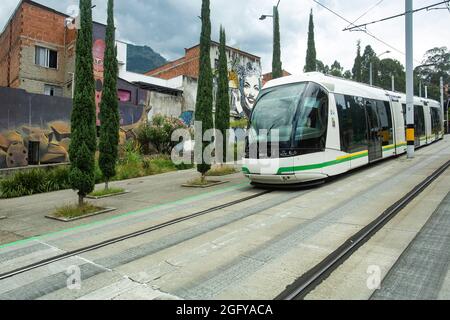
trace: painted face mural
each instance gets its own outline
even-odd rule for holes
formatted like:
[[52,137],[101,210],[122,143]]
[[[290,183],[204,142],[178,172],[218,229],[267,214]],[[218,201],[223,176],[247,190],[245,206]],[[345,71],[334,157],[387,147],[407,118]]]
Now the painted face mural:
[[260,68],[255,64],[249,62],[244,66],[241,65],[237,66],[236,70],[239,80],[239,94],[240,106],[235,109],[241,117],[245,116],[245,117],[249,118],[261,88],[261,80],[260,82],[261,73]]

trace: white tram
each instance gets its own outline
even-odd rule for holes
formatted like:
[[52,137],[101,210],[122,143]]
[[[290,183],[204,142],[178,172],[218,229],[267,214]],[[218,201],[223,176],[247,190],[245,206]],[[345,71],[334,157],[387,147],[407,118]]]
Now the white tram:
[[[293,184],[325,179],[337,175],[382,159],[402,154],[407,151],[406,126],[406,95],[363,84],[314,72],[296,76],[285,77],[268,82],[260,93],[251,116],[243,168],[243,173],[255,184]],[[415,134],[413,139],[416,147],[428,145],[444,137],[443,115],[440,104],[433,100],[415,97],[414,102]],[[278,144],[279,150],[274,158],[272,154],[273,144]],[[277,132],[274,139],[273,132]]]

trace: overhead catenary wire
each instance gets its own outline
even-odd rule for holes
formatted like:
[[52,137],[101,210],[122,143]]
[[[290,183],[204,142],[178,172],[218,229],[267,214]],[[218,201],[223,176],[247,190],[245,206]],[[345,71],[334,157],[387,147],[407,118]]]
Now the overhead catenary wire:
[[354,21],[353,22],[353,23],[348,26],[348,27],[355,24],[357,22],[362,18],[368,14],[370,12],[377,7],[382,3],[385,1],[383,0],[381,0],[376,3],[376,4],[371,7],[365,12]]
[[[355,30],[363,32],[377,41],[381,43],[395,51],[403,55],[406,55],[405,52],[391,45],[385,41],[376,36],[372,33],[365,29],[359,28],[355,28],[359,30]],[[320,2],[316,0],[311,0],[320,6],[324,8],[330,12],[351,25],[355,25],[353,23],[341,15]],[[418,59],[414,59],[417,63],[421,63]]]
[[[406,15],[406,12],[388,17],[381,19],[358,25],[354,25],[350,27],[343,29],[343,31],[350,31],[354,29],[360,29],[369,25],[370,25],[390,20],[401,17]],[[444,4],[448,5],[450,4],[450,0],[440,2],[417,9],[413,10],[412,13],[420,12],[421,11],[428,10],[434,7]]]

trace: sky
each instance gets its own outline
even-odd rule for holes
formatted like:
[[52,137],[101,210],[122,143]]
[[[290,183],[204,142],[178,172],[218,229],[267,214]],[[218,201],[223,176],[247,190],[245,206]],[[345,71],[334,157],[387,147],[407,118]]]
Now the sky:
[[[314,15],[317,58],[330,65],[337,59],[346,70],[351,70],[356,54],[356,41],[361,40],[362,46],[371,45],[378,55],[389,50],[382,58],[393,58],[405,63],[405,21],[404,17],[372,25],[367,28],[369,32],[386,43],[382,43],[362,32],[341,31],[350,24],[319,5],[313,0],[281,0],[279,7],[283,69],[293,74],[301,73],[305,63],[309,14],[312,8]],[[169,60],[174,60],[184,55],[184,49],[196,45],[199,41],[201,22],[198,17],[201,10],[201,0],[115,0],[115,15],[118,39],[130,43],[149,46]],[[262,21],[258,18],[263,14],[272,14],[272,9],[278,0],[211,0],[212,40],[218,40],[220,24],[224,26],[227,32],[228,45],[249,52],[262,58],[263,72],[271,72],[272,54],[273,23],[271,18]],[[415,66],[420,64],[426,51],[434,47],[450,46],[450,12],[446,10],[419,11],[414,17],[414,50]],[[405,0],[318,0],[323,4],[343,17],[352,22],[372,8],[358,23],[364,23],[405,12]],[[0,29],[1,31],[18,4],[20,0],[1,0],[0,5]],[[38,2],[67,14],[69,7],[78,4],[78,0],[36,0]],[[92,0],[96,6],[93,10],[93,20],[106,23],[106,0]],[[415,9],[440,2],[442,0],[413,0]]]

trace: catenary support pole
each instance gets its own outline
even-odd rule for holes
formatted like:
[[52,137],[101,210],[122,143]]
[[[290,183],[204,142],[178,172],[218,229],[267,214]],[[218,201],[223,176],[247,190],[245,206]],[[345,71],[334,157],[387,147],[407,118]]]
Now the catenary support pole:
[[448,122],[448,114],[444,114],[446,113],[444,109],[445,109],[444,104],[444,86],[443,77],[440,77],[440,98],[442,114],[443,126],[445,125],[445,120],[446,118]]
[[406,35],[406,89],[407,121],[407,128],[406,132],[407,144],[407,149],[408,159],[414,158],[415,148],[414,104],[414,90],[413,67],[413,0],[405,0],[406,21],[405,25]]

